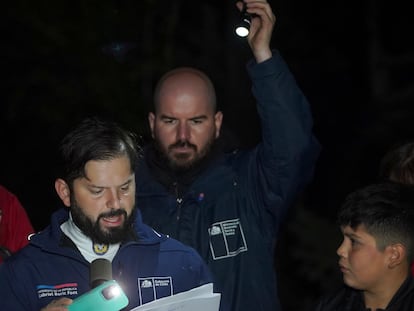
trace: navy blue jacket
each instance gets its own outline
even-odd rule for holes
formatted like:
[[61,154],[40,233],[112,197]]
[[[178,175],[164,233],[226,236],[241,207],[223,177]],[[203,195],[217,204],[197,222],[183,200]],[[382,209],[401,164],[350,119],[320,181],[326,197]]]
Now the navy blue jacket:
[[178,184],[167,185],[150,170],[149,158],[142,162],[136,171],[137,197],[136,203],[141,211],[144,222],[161,232],[179,240],[195,248],[206,262],[215,277],[217,288],[222,294],[222,303],[226,305],[226,309],[241,311],[275,311],[280,310],[274,267],[274,245],[280,223],[283,219],[288,208],[312,177],[314,167],[320,148],[312,133],[312,119],[308,103],[279,53],[275,52],[272,58],[260,64],[251,61],[247,66],[253,85],[253,94],[257,101],[257,109],[261,120],[262,140],[254,149],[221,154],[212,158],[181,195],[176,196]]
[[[63,209],[53,213],[51,225],[41,232],[32,237],[30,244],[0,266],[0,309],[6,311],[38,311],[55,299],[65,297],[73,299],[90,290],[89,279],[89,264],[82,256],[78,250],[69,244],[67,238],[60,229],[60,224],[68,219],[68,211]],[[177,241],[155,232],[141,222],[139,215],[135,224],[138,237],[122,244],[112,262],[113,277],[122,287],[129,299],[127,310],[152,300],[188,290],[203,284],[213,282],[207,268],[197,252]]]

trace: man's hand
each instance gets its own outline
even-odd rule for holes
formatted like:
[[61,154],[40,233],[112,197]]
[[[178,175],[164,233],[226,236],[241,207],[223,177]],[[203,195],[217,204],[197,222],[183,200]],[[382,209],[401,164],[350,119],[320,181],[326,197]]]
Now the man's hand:
[[276,21],[276,18],[269,4],[266,0],[245,0],[236,3],[237,7],[241,11],[243,7],[243,1],[246,6],[246,12],[253,15],[251,20],[250,31],[247,39],[257,63],[263,62],[271,57],[272,55],[270,47],[270,43],[274,26]]
[[49,304],[45,307],[40,310],[42,311],[65,311],[69,310],[66,308],[71,304],[73,300],[69,298],[59,298],[61,299],[54,300]]

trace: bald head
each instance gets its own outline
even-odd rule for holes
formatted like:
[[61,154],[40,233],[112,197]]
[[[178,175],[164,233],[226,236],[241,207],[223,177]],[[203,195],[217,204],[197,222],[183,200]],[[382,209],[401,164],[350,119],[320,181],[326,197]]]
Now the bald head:
[[154,94],[154,107],[156,114],[160,104],[165,100],[170,100],[174,98],[176,100],[187,100],[190,98],[203,98],[210,105],[213,112],[216,112],[216,96],[213,84],[206,74],[201,71],[194,68],[186,67],[181,67],[172,70],[163,75],[157,84]]
[[215,141],[219,136],[223,117],[221,111],[216,111],[216,99],[214,87],[209,78],[202,72],[193,68],[183,67],[167,72],[159,81],[154,94],[154,112],[149,112],[148,119],[152,135],[156,147],[164,157],[171,169],[179,171],[185,171],[197,165],[210,151]]

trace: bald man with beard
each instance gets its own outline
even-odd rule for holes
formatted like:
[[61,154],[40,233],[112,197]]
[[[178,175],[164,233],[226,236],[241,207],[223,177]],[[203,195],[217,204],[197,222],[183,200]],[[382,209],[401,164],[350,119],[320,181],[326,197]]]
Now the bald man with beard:
[[[206,262],[215,277],[216,290],[222,293],[222,308],[230,310],[247,311],[277,311],[281,309],[277,293],[276,274],[274,270],[274,247],[280,225],[288,209],[312,178],[314,166],[319,153],[319,145],[312,132],[312,118],[308,103],[278,51],[270,48],[271,37],[276,19],[269,4],[263,0],[245,0],[247,13],[252,14],[250,33],[247,39],[255,58],[247,64],[247,69],[252,82],[252,90],[257,102],[257,108],[261,123],[262,141],[250,150],[235,150],[228,153],[223,150],[220,140],[220,132],[223,120],[223,113],[217,110],[216,96],[213,84],[205,74],[196,68],[180,67],[168,72],[159,80],[154,93],[154,106],[148,117],[153,141],[144,149],[144,156],[137,167],[136,201],[145,222],[161,232],[177,239],[195,248]],[[240,1],[237,5],[241,11],[243,5]]]

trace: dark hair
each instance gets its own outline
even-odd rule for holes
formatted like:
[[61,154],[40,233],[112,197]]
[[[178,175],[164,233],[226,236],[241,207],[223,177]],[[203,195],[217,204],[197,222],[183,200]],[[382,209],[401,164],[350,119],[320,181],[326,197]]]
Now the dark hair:
[[349,226],[354,229],[363,224],[367,232],[373,236],[376,240],[378,249],[384,250],[386,246],[398,243],[403,244],[406,248],[408,257],[411,262],[413,258],[414,226],[414,187],[392,182],[386,182],[369,185],[348,195],[345,200],[338,213],[337,220],[340,226]]
[[382,159],[380,165],[380,177],[385,180],[389,180],[406,184],[414,184],[414,142],[410,142],[401,144],[394,147],[387,152]]
[[136,142],[136,138],[134,134],[125,130],[116,123],[95,117],[91,117],[83,120],[64,137],[61,143],[60,149],[63,173],[62,177],[72,188],[73,181],[78,178],[85,177],[85,166],[88,161],[95,160],[108,160],[120,157],[125,155],[130,159],[131,171],[134,171],[137,161],[139,147]]

